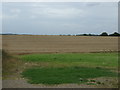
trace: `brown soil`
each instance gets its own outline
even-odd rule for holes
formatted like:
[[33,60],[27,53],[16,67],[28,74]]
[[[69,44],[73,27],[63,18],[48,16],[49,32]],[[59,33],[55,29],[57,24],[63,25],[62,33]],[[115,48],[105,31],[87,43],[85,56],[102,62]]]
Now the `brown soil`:
[[21,54],[39,53],[65,53],[67,52],[74,53],[93,52],[111,52],[118,51],[118,37],[113,37],[91,36],[66,36],[48,35],[3,35],[2,37],[2,41],[3,49],[4,49],[10,52],[10,53]]

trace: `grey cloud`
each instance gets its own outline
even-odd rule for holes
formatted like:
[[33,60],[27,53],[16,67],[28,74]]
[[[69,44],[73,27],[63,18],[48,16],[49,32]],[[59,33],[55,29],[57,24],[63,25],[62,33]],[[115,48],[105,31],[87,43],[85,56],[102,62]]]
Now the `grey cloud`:
[[[51,3],[4,3],[3,6],[3,15],[4,13],[6,17],[4,18],[7,18],[3,20],[3,32],[21,33],[25,33],[42,34],[68,34],[87,33],[100,33],[105,30],[106,31],[109,33],[112,33],[113,31],[117,31],[117,4],[115,3],[72,3],[53,3],[49,2]],[[7,19],[10,18],[12,19]]]

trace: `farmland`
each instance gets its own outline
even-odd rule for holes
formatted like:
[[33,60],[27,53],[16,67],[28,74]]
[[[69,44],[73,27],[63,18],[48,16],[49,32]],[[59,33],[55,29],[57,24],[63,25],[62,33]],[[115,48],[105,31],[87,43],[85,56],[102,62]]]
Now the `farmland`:
[[105,37],[89,36],[66,36],[48,35],[3,35],[2,38],[3,41],[2,42],[3,48],[11,53],[17,54],[34,53],[66,53],[73,52],[71,53],[90,52],[99,52],[118,51],[118,37]]
[[17,70],[20,77],[21,78],[25,78],[25,80],[29,83],[34,84],[45,84],[48,88],[51,84],[53,88],[54,86],[55,88],[54,84],[74,84],[78,86],[72,86],[75,87],[81,87],[81,85],[87,86],[90,85],[89,87],[117,87],[118,83],[117,84],[118,55],[117,50],[118,52],[118,37],[87,36],[67,36],[47,35],[3,35],[2,40],[3,49],[11,54],[14,58],[18,58],[21,62],[22,60],[22,64],[23,65],[17,66],[21,68]]

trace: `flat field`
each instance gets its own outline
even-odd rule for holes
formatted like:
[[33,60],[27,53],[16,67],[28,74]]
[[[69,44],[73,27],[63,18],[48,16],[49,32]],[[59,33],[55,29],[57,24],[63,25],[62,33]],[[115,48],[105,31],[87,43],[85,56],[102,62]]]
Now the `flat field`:
[[[85,87],[103,87],[101,88],[109,87],[113,88],[114,87],[118,87],[118,76],[117,78],[118,70],[118,55],[117,51],[119,51],[118,48],[118,37],[92,36],[68,36],[48,35],[3,35],[1,39],[2,39],[2,48],[9,53],[19,60],[22,61],[22,66],[18,61],[18,67],[15,68],[15,75],[13,75],[14,79],[16,77],[19,81],[18,77],[22,80],[26,80],[28,85],[29,82],[30,83],[32,84],[23,87],[41,87],[46,84],[46,87],[56,87],[55,84],[60,84],[60,87],[81,87],[81,85]],[[22,87],[24,86],[20,84],[16,85],[17,86]],[[10,86],[9,85],[10,80],[8,82],[8,86],[3,86],[6,87]],[[6,66],[9,66],[10,62],[9,64]],[[10,87],[8,88],[11,88],[11,84]]]
[[3,48],[11,53],[21,54],[30,53],[66,53],[72,52],[72,53],[89,52],[109,52],[118,51],[118,37],[113,37],[91,36],[67,36],[49,35],[3,35],[2,38],[2,42]]

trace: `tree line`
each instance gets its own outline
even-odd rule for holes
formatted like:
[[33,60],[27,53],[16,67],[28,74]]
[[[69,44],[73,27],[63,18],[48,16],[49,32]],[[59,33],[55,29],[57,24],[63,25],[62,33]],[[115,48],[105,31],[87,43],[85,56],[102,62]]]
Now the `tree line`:
[[100,34],[100,36],[120,36],[120,34],[117,32],[112,33],[114,34],[109,34],[106,32],[102,32],[104,33]]
[[[112,33],[113,34],[109,34],[106,32],[102,32],[102,33],[98,35],[96,34],[79,34],[73,35],[69,34],[66,36],[120,36],[120,33],[116,32]],[[65,35],[61,35],[59,36],[63,36]]]
[[[74,35],[70,34],[65,35],[67,34],[63,35],[65,34],[60,34],[60,36],[120,36],[120,33],[116,32],[112,33],[113,34],[109,34],[106,32],[102,32],[102,33],[98,35],[99,34],[78,34]],[[0,34],[1,35],[33,35],[31,34],[19,34],[7,33],[2,33],[4,34]]]

